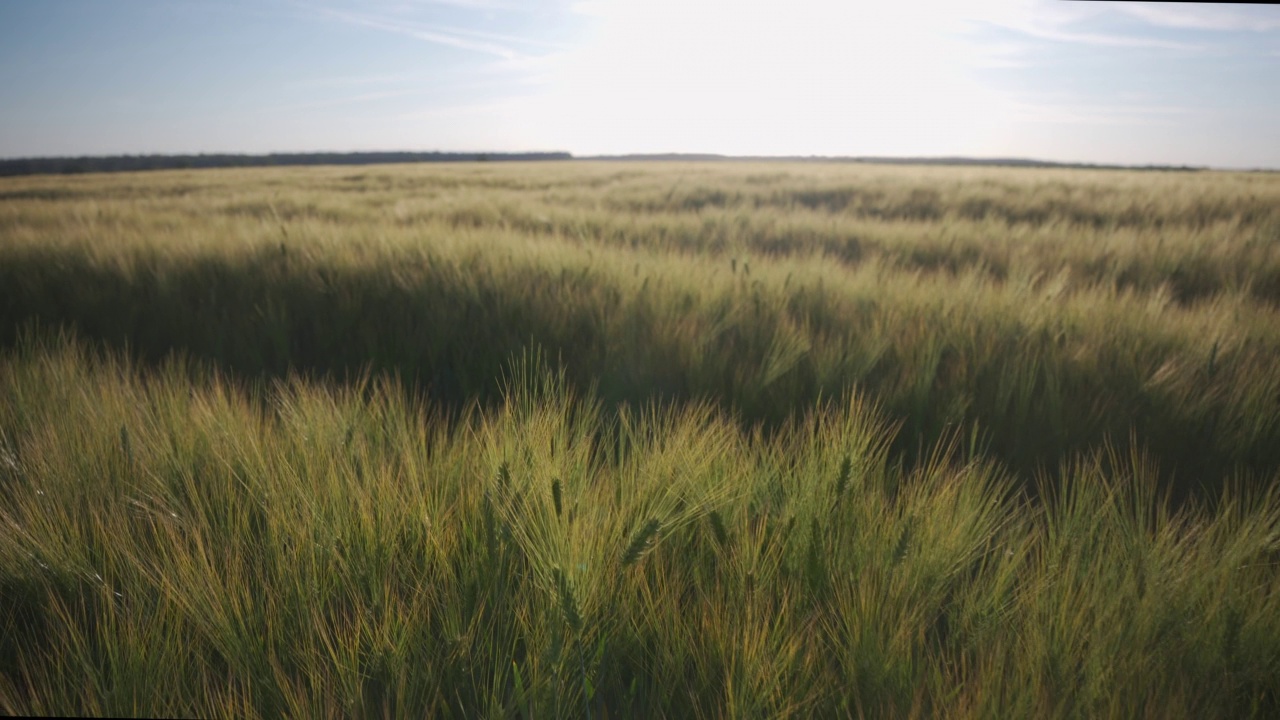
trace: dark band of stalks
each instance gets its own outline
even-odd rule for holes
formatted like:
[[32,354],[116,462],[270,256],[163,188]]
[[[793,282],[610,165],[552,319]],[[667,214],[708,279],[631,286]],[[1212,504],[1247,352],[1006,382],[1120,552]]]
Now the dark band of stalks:
[[708,514],[708,519],[713,535],[720,546],[726,546],[728,542],[728,531],[719,512],[714,510]]

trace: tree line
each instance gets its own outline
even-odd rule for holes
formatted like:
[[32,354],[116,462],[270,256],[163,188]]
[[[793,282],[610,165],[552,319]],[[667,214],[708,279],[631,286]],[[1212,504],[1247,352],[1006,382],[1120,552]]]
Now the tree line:
[[352,152],[348,153],[276,153],[264,155],[231,154],[161,155],[133,155],[0,159],[0,177],[39,174],[71,174],[169,169],[185,169],[231,167],[323,165],[354,165],[423,162],[528,161],[572,159],[569,152],[554,152],[490,153],[486,152]]

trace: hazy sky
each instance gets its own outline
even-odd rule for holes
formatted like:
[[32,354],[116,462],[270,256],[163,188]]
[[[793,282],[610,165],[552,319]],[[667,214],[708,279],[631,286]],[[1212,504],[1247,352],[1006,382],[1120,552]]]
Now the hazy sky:
[[1114,163],[1157,163],[1280,168],[1280,6],[989,0],[774,0],[8,0],[0,0],[0,157],[82,154],[387,150],[565,150],[576,153],[690,152],[762,155],[962,155]]

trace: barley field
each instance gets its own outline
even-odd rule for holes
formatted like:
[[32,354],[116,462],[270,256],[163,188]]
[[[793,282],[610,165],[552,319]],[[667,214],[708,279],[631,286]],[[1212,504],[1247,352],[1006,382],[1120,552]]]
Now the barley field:
[[1280,716],[1280,175],[763,162],[615,163],[577,161],[178,171],[0,180],[0,713],[206,717],[665,717],[1231,718]]

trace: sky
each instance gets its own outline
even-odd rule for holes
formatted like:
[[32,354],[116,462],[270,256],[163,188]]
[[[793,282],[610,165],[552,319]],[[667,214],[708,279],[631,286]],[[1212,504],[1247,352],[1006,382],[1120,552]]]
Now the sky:
[[422,0],[0,0],[0,157],[219,152],[246,153],[383,150],[462,151],[567,151],[577,155],[680,152],[753,155],[1020,157],[1053,161],[1280,169],[1280,5],[1096,2],[1049,0]]

